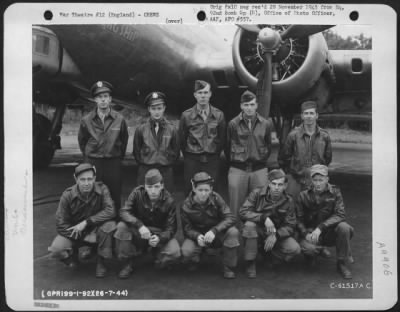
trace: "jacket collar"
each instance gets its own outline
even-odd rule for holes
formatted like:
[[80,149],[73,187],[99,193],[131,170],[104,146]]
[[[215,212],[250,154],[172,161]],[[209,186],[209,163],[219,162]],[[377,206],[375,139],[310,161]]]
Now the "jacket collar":
[[[81,198],[81,194],[78,189],[78,185],[76,183],[73,187],[72,185],[71,191],[72,197],[74,198],[78,197]],[[102,190],[99,183],[95,182],[94,185],[94,187],[90,195],[94,193],[92,192],[96,193],[100,195],[102,194]]]
[[[159,126],[163,126],[165,123],[165,118],[163,117],[157,121],[159,125]],[[151,126],[155,126],[156,121],[150,117],[148,121],[149,122]]]
[[[267,199],[270,199],[270,189],[268,185],[266,186],[264,186],[261,190],[260,195],[265,196],[266,196]],[[279,202],[283,200],[286,200],[288,197],[285,191],[282,194],[281,198],[280,196]]]
[[[117,114],[110,106],[110,110],[106,117],[106,118],[108,117],[112,117],[110,118],[115,119],[117,118]],[[97,111],[97,107],[95,107],[95,108],[90,114],[90,118],[93,119],[97,117],[100,118],[98,115]]]
[[[302,123],[299,128],[300,128],[299,133],[302,138],[304,135],[308,135],[305,130],[304,128],[304,124]],[[319,134],[320,133],[320,129],[321,129],[317,124],[316,126],[315,135]]]
[[195,195],[193,191],[191,191],[189,197],[190,202],[191,206],[196,205],[200,205],[211,206],[209,205],[215,206],[214,194],[213,190],[210,194],[207,200],[204,204],[201,204],[195,201],[194,199],[194,195]]
[[[244,113],[242,112],[240,113],[239,113],[238,117],[240,121],[247,119],[244,117]],[[256,112],[255,116],[250,120],[256,120],[260,121],[260,115]]]
[[[196,116],[200,114],[200,110],[198,110],[198,108],[197,103],[192,107],[191,112],[190,116],[192,120],[196,118]],[[214,116],[212,117],[216,118],[216,108],[209,104],[209,116]]]
[[[169,194],[168,191],[165,190],[165,187],[161,192],[160,196],[156,202],[156,203],[160,202],[164,202]],[[141,192],[143,193],[143,197],[145,198],[147,203],[150,204],[150,199],[147,193],[144,185],[142,185],[141,188]]]
[[[327,188],[322,193],[328,192],[332,194],[334,194],[334,188],[332,184],[328,183]],[[313,184],[311,184],[308,189],[309,194],[311,192],[315,193],[313,192],[315,192]]]

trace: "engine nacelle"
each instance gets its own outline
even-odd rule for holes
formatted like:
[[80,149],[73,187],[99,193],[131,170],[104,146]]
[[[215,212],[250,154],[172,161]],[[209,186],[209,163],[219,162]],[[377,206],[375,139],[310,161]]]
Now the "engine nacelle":
[[[331,77],[329,78],[334,79],[331,62],[326,41],[321,33],[317,33],[306,38],[303,38],[301,44],[297,41],[289,39],[284,42],[272,60],[273,71],[272,92],[272,104],[278,104],[281,110],[289,110],[293,112],[298,111],[299,101],[305,98],[317,85],[323,72],[327,71]],[[239,27],[235,35],[232,49],[234,65],[239,76],[247,86],[255,92],[258,80],[256,74],[263,64],[254,62],[257,57],[257,50],[256,43],[252,41],[255,36]],[[244,47],[250,45],[254,46],[250,48]],[[252,65],[249,61],[253,61]]]

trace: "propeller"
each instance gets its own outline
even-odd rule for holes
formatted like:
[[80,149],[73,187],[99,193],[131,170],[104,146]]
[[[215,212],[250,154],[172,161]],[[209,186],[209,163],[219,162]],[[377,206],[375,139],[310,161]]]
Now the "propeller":
[[262,29],[257,25],[237,25],[240,27],[251,32],[258,32],[257,42],[261,45],[261,57],[264,62],[263,66],[257,77],[257,88],[256,92],[258,104],[258,111],[263,117],[268,118],[270,112],[272,88],[272,72],[273,68],[272,59],[272,55],[277,53],[284,41],[290,38],[295,39],[309,36],[335,26],[333,25],[291,25],[281,33],[268,27]]

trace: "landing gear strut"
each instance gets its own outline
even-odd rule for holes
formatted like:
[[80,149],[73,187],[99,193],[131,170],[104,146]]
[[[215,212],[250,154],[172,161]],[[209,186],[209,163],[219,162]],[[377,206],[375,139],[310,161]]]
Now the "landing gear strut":
[[56,149],[61,149],[60,140],[59,134],[61,130],[62,119],[65,111],[65,105],[61,105],[57,107],[57,108],[53,118],[52,123],[48,118],[43,115],[33,112],[33,135],[32,139],[33,147],[33,169],[42,169],[47,167],[50,163],[54,155]]

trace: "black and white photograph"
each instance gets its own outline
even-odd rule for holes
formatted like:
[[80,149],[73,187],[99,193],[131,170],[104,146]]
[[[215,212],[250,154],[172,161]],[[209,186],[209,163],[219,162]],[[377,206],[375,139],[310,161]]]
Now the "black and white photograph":
[[[5,252],[7,304],[14,309],[74,310],[79,309],[183,310],[192,309],[266,310],[391,308],[397,301],[396,180],[396,80],[395,12],[383,5],[268,4],[116,5],[18,4],[24,15],[32,12],[13,37],[8,29],[19,21],[14,7],[5,13],[5,41]],[[23,115],[23,130],[12,121],[15,114]],[[21,68],[19,76],[10,65]],[[383,13],[374,19],[373,10]]]

